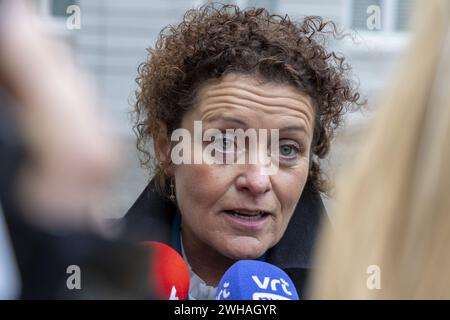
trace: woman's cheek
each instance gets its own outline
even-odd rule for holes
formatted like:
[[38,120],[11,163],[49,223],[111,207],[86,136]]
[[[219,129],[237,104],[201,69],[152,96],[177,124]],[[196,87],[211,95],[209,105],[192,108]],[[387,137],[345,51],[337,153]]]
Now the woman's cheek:
[[[223,195],[226,191],[226,182],[222,181],[228,176],[221,172],[219,167],[203,164],[194,165],[183,165],[177,170],[175,179],[179,189],[176,191],[182,193],[182,196],[180,200],[186,201],[191,205],[198,207],[209,207]],[[202,208],[206,210],[211,208]]]
[[294,169],[281,170],[276,178],[275,186],[278,191],[280,201],[283,206],[288,207],[295,207],[303,191],[308,175],[308,166],[304,164]]

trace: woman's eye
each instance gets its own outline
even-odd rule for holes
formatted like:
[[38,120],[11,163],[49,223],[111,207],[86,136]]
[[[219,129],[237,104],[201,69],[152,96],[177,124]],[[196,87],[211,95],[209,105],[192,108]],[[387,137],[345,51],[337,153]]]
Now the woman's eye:
[[218,139],[217,148],[219,151],[224,152],[229,152],[234,151],[234,145],[235,147],[234,140],[228,137],[223,137],[222,139]]
[[294,145],[286,144],[280,146],[280,155],[283,157],[288,158],[292,158],[296,157],[299,152],[299,148],[298,148]]
[[233,147],[234,143],[229,139],[226,138],[222,139],[222,142],[223,150],[229,150]]

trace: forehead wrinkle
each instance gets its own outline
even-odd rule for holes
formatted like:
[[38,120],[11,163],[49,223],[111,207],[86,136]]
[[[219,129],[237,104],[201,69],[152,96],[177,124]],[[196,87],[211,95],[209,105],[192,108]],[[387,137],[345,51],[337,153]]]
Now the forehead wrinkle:
[[272,108],[279,107],[283,107],[295,110],[298,110],[298,106],[306,106],[307,109],[311,109],[309,105],[301,101],[288,97],[267,98],[255,95],[249,95],[244,91],[242,92],[216,92],[216,94],[211,94],[204,99],[209,100],[215,102],[228,102],[227,100],[232,103],[245,104],[247,100],[247,102],[253,103]]
[[[208,108],[201,118],[202,121],[220,121],[221,118],[225,116],[231,118],[236,118],[244,121],[248,126],[251,121],[249,121],[247,116],[242,114],[234,115],[230,113],[230,109],[234,109],[238,111],[242,111],[237,107],[228,105],[229,104],[220,104],[213,107]],[[291,116],[296,118],[296,120],[290,122],[295,125],[295,121],[301,120],[305,123],[305,127],[307,130],[311,129],[310,122],[309,124],[303,113],[301,117],[297,114],[295,115],[285,115],[283,120],[280,119],[280,122],[284,123],[286,122],[286,118]],[[306,132],[309,137],[313,132]],[[281,130],[284,127],[280,126]],[[254,111],[253,108],[249,110]]]
[[267,90],[259,90],[256,92],[253,87],[249,86],[246,88],[242,88],[231,85],[229,86],[220,88],[216,88],[210,87],[207,91],[203,93],[204,98],[214,97],[221,96],[236,96],[245,99],[252,100],[256,100],[260,99],[268,102],[268,104],[275,106],[280,106],[300,103],[312,109],[310,99],[300,94],[292,93],[294,97],[285,95],[281,96],[279,92],[277,93],[272,93],[277,89]]
[[[251,105],[262,108],[265,112],[273,114],[280,112],[279,108],[285,108],[297,112],[304,113],[309,121],[312,122],[312,115],[313,111],[311,106],[310,99],[299,94],[295,94],[295,98],[286,96],[287,95],[281,96],[279,93],[271,94],[269,90],[265,91],[261,89],[255,90],[255,86],[248,86],[244,84],[240,84],[241,87],[247,87],[244,89],[231,85],[217,85],[209,87],[209,89],[204,91],[202,95],[203,97],[203,102],[218,103],[224,103],[237,104],[243,106]],[[298,108],[300,106],[306,106],[309,112]]]
[[[293,86],[286,84],[285,85],[272,82],[259,83],[259,82],[252,78],[242,77],[244,78],[239,78],[232,81],[228,80],[224,80],[218,83],[210,84],[209,87],[210,89],[239,89],[248,91],[258,95],[264,95],[264,96],[277,98],[279,96],[276,94],[272,94],[267,90],[260,87],[266,86],[277,87],[286,87],[291,88],[294,92],[294,94],[300,96],[298,97],[304,99],[303,95],[297,92],[297,91]],[[209,86],[203,88],[205,89]]]
[[275,114],[279,115],[281,110],[279,109],[287,109],[284,115],[302,119],[305,121],[308,127],[312,126],[311,116],[309,112],[305,112],[305,110],[299,110],[298,108],[286,107],[285,105],[275,108],[244,99],[237,99],[233,97],[223,98],[215,98],[203,100],[199,107],[203,106],[207,106],[207,112],[212,111],[218,108],[225,109],[224,111],[227,111],[231,109],[237,110],[239,112],[241,107],[249,110],[252,112],[257,112],[260,110],[270,115]]
[[[251,84],[246,83],[246,81],[242,81],[240,78],[235,81],[223,81],[219,83],[211,84],[202,88],[206,90],[205,94],[207,95],[209,91],[216,91],[228,89],[234,90],[245,91],[252,93],[259,96],[264,96],[270,99],[271,98],[278,99],[280,98],[279,93],[273,93],[273,89],[286,88],[291,89],[296,101],[298,100],[309,106],[313,105],[311,104],[311,98],[297,89],[291,85],[287,84],[280,84],[272,82],[263,83],[263,84],[257,82],[253,79],[249,79],[243,78],[246,80],[250,80]],[[272,90],[266,90],[269,88],[261,88],[263,87],[272,87]]]
[[[225,96],[221,95],[219,96],[211,97],[204,100],[209,104],[225,104],[238,105],[244,107],[248,107],[254,110],[253,106],[254,107],[261,108],[267,113],[272,114],[276,114],[280,112],[279,108],[287,109],[291,110],[295,112],[304,112],[304,110],[298,108],[298,103],[295,107],[293,103],[280,103],[274,104],[256,100],[257,99],[248,99],[245,97],[239,97],[235,95],[231,95]],[[276,100],[282,100],[281,98]],[[309,119],[309,113],[308,116]]]

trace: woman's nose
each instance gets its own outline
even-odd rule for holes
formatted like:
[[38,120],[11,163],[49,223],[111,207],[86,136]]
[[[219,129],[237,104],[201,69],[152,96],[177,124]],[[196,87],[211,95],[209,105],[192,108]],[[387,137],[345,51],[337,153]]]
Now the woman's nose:
[[254,195],[263,194],[271,190],[272,186],[271,184],[270,175],[264,174],[264,171],[261,166],[257,165],[246,165],[246,171],[239,175],[236,180],[236,186],[239,191],[245,191],[250,193]]

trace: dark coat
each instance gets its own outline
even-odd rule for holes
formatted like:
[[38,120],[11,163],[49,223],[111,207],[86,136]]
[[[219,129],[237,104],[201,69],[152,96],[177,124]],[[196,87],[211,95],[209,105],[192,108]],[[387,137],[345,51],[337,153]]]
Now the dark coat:
[[[266,261],[284,270],[293,281],[299,294],[300,298],[305,298],[308,272],[312,268],[311,261],[313,248],[321,217],[327,215],[321,198],[318,193],[305,188],[285,233],[279,242],[266,253]],[[173,203],[153,190],[148,186],[142,193],[125,216],[125,230],[126,236],[134,241],[156,241],[171,245],[171,235],[172,225],[177,209]]]

